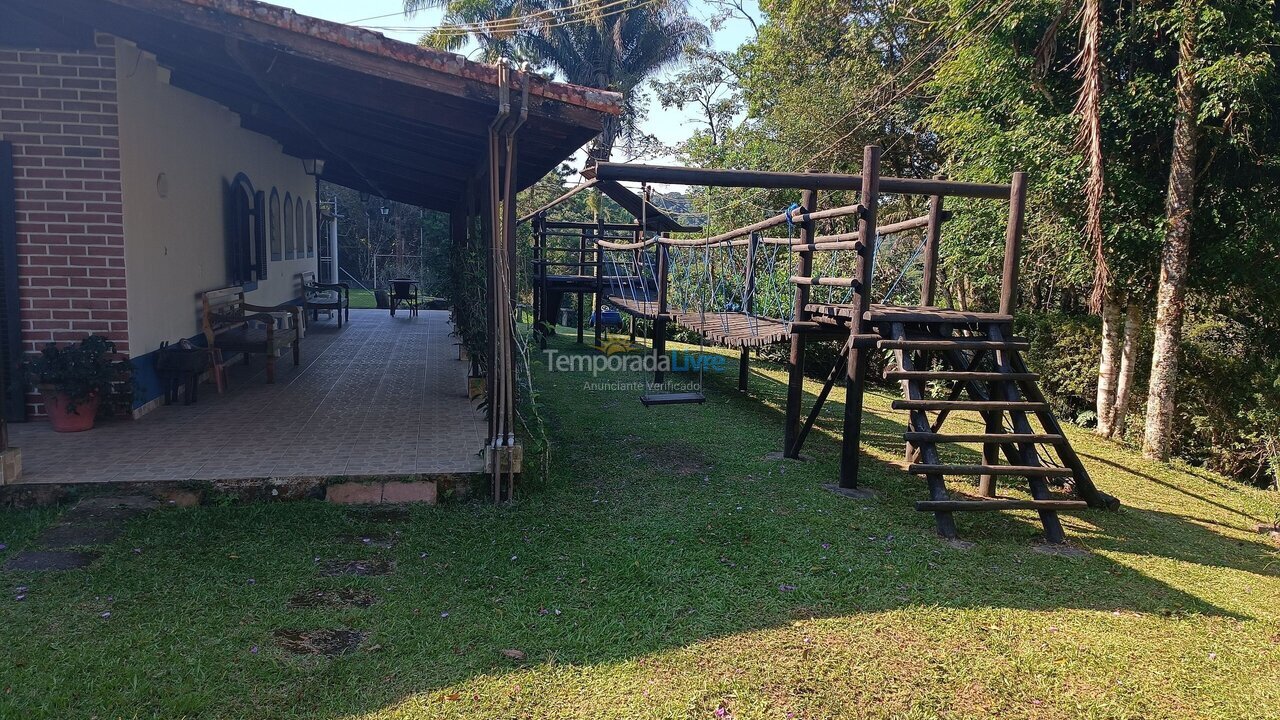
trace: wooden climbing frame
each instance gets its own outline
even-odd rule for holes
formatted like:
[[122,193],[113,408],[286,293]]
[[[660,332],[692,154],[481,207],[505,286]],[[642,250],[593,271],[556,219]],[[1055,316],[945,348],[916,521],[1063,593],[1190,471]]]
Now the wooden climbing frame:
[[[846,386],[838,487],[846,491],[858,489],[864,393],[873,353],[892,352],[895,363],[885,376],[900,383],[904,397],[893,405],[908,414],[904,434],[906,469],[926,479],[929,496],[915,507],[934,514],[940,535],[956,537],[955,511],[1036,509],[1049,543],[1065,541],[1058,513],[1089,507],[1116,509],[1119,501],[1097,490],[1020,355],[1030,344],[1013,336],[1021,240],[1026,209],[1026,176],[1018,171],[1008,184],[970,183],[947,180],[880,177],[880,148],[866,147],[861,174],[763,172],[607,163],[588,169],[589,182],[631,195],[623,205],[638,218],[634,225],[550,223],[541,211],[530,216],[535,225],[535,285],[542,304],[556,290],[595,293],[597,309],[603,299],[623,312],[654,323],[653,353],[665,354],[666,324],[676,322],[712,342],[741,350],[739,388],[746,391],[748,349],[778,342],[790,343],[783,454],[796,459],[836,381]],[[998,313],[975,313],[935,306],[939,250],[944,224],[952,215],[945,208],[946,197],[1006,201],[1009,207]],[[621,182],[660,183],[721,187],[801,190],[800,203],[767,219],[713,236],[673,238],[670,225],[655,231],[654,221],[675,224],[643,198],[621,188]],[[739,247],[747,254],[741,306],[694,313],[669,307],[673,248],[714,248],[729,252]],[[873,304],[871,294],[878,243],[883,236],[922,229],[923,281],[918,305]],[[794,301],[789,319],[756,315],[757,262],[763,245],[783,245],[793,260]],[[805,358],[809,340],[843,338],[841,354],[807,415],[802,407]],[[546,239],[554,229],[579,231],[578,276],[548,274]],[[894,223],[879,224],[881,193],[927,196],[928,214]],[[855,253],[852,276],[828,276],[817,270],[816,256],[842,252]],[[975,412],[985,428],[982,432],[944,432],[948,418]],[[820,192],[853,191],[859,194],[858,204],[819,210]],[[982,461],[961,463],[943,459],[963,451],[939,449],[964,443],[982,444]],[[821,220],[855,217],[856,231],[824,235],[817,233]],[[953,495],[947,478],[978,477],[976,496]],[[1000,496],[998,489],[1011,478],[1024,478],[1030,499]],[[603,274],[612,254],[631,256],[629,274]],[[930,396],[928,382],[948,388],[945,400]],[[793,231],[784,239],[761,234],[784,225]],[[641,258],[653,259],[647,276]],[[595,277],[586,272],[589,253]],[[833,302],[835,290],[847,294]]]

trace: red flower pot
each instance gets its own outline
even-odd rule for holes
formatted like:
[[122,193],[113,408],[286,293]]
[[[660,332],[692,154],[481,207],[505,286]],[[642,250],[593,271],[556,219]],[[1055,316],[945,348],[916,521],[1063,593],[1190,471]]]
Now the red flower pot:
[[76,403],[74,411],[68,409],[70,398],[64,393],[42,390],[42,396],[47,414],[54,430],[58,432],[79,432],[92,429],[101,398],[96,392],[86,399]]

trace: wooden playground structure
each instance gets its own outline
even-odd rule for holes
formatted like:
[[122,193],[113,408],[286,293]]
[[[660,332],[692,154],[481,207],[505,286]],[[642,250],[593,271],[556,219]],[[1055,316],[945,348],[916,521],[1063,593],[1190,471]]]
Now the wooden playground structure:
[[[721,170],[602,162],[587,172],[588,182],[522,219],[533,224],[534,324],[552,323],[564,295],[577,295],[577,340],[583,341],[584,297],[592,295],[596,345],[601,343],[601,310],[606,303],[631,317],[633,339],[636,320],[651,322],[654,360],[666,354],[667,327],[674,322],[708,342],[740,350],[739,389],[746,391],[750,349],[776,343],[790,343],[783,453],[796,460],[834,384],[842,378],[846,388],[838,492],[857,493],[863,398],[872,353],[891,352],[894,360],[884,377],[901,383],[903,398],[892,405],[907,412],[904,455],[909,473],[925,477],[929,497],[916,503],[917,510],[933,512],[940,535],[955,538],[954,511],[1022,509],[1037,510],[1048,543],[1066,540],[1057,513],[1092,508],[1117,509],[1119,501],[1096,488],[1020,354],[1030,343],[1012,333],[1026,197],[1026,175],[1016,172],[1009,184],[984,184],[932,179],[880,177],[880,148],[867,146],[861,175]],[[1000,302],[997,313],[961,311],[936,307],[937,265],[948,196],[1008,202]],[[700,233],[702,229],[682,226],[649,202],[647,183],[802,191],[798,203],[771,218],[710,237],[671,237]],[[921,229],[924,236],[913,258],[924,258],[919,304],[872,303],[871,291],[881,238]],[[633,223],[548,221],[545,211],[590,186],[613,198],[637,220]],[[838,359],[808,413],[802,407],[806,345],[817,340],[843,340]],[[877,223],[882,194],[928,197],[927,214],[882,226]],[[940,445],[981,443],[981,463],[953,464],[941,460]],[[982,433],[946,432],[946,419],[961,412],[976,412],[985,426]],[[647,406],[703,402],[702,393],[650,393],[642,399]],[[819,210],[820,192],[856,191],[859,203]],[[947,477],[978,477],[977,496],[952,496]],[[998,482],[1025,479],[1031,500],[998,496]],[[845,218],[857,224],[853,232],[818,234],[819,222]],[[646,185],[640,196],[623,187],[623,181]],[[941,383],[946,397],[934,397],[927,384]],[[786,227],[786,238],[765,234]],[[665,382],[660,369],[654,376],[655,387]],[[853,263],[832,260],[853,253]],[[551,238],[577,240],[552,246]],[[851,266],[852,274],[830,273]]]

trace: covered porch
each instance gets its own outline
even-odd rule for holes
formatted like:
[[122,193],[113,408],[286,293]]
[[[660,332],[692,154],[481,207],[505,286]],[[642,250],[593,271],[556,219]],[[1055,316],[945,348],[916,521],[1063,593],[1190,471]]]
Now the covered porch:
[[[320,179],[374,196],[446,213],[451,276],[459,280],[452,316],[489,388],[488,413],[479,414],[465,396],[466,365],[458,361],[447,314],[425,313],[414,321],[353,312],[351,327],[312,326],[300,344],[301,366],[281,361],[275,385],[261,378],[262,356],[232,371],[232,392],[218,397],[205,386],[197,406],[159,408],[134,423],[108,423],[82,436],[56,436],[42,423],[21,424],[40,413],[25,381],[14,382],[8,416],[12,443],[22,450],[22,483],[59,483],[409,476],[486,472],[492,477],[494,499],[508,498],[522,457],[515,430],[514,290],[516,197],[598,133],[605,116],[622,111],[617,93],[554,82],[507,62],[491,66],[251,0],[14,0],[5,11],[55,41],[69,27],[68,53],[45,53],[57,74],[83,60],[76,53],[99,51],[120,118],[112,171],[130,190],[114,194],[123,219],[110,238],[118,265],[111,319],[88,318],[52,337],[35,336],[35,280],[6,299],[6,310],[25,330],[4,347],[4,375],[20,379],[19,360],[48,341],[72,342],[90,333],[104,334],[130,355],[135,379],[155,375],[152,358],[162,342],[186,339],[218,346],[208,319],[227,314],[200,304],[207,293],[238,295],[245,306],[290,311],[305,300],[301,276],[317,270],[322,226],[340,217],[320,213]],[[97,302],[103,291],[80,286],[58,280],[76,294]],[[156,397],[135,398],[134,412],[147,411]],[[249,169],[221,164],[234,150]],[[33,135],[32,156],[47,151]]]
[[386,311],[354,310],[349,324],[338,330],[334,322],[315,323],[307,330],[305,361],[297,368],[282,362],[276,384],[265,384],[262,358],[232,368],[227,393],[219,395],[212,384],[200,385],[198,402],[187,407],[179,403],[164,406],[135,421],[107,422],[86,433],[56,434],[46,422],[10,425],[11,440],[24,451],[23,484],[102,483],[201,480],[370,479],[388,477],[427,479],[482,473],[486,426],[484,412],[466,394],[466,363],[460,362],[447,311],[423,311],[417,318],[389,317]]

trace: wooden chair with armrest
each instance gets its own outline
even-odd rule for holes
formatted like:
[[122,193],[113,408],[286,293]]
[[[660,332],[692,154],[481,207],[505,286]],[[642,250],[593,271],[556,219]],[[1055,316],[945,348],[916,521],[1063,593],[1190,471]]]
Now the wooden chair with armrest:
[[[246,303],[243,286],[233,286],[202,293],[202,328],[213,358],[216,376],[225,384],[224,353],[242,353],[247,361],[249,354],[263,354],[266,359],[268,384],[275,382],[275,362],[278,352],[285,347],[292,347],[294,366],[300,365],[300,338],[299,333],[301,310],[298,306],[268,307]],[[282,316],[288,319],[283,327],[277,327],[277,321]]]
[[314,271],[300,273],[304,315],[306,311],[312,312],[312,321],[318,321],[319,312],[323,310],[331,314],[336,313],[339,329],[343,326],[344,319],[349,322],[350,290],[348,283],[317,283]]

